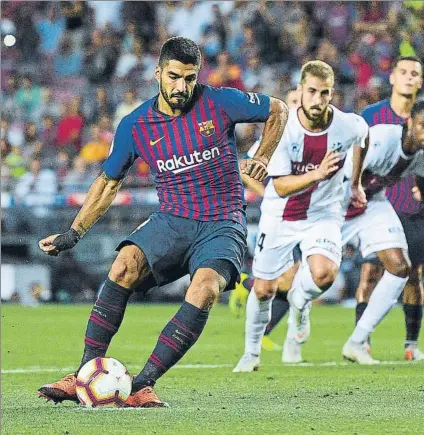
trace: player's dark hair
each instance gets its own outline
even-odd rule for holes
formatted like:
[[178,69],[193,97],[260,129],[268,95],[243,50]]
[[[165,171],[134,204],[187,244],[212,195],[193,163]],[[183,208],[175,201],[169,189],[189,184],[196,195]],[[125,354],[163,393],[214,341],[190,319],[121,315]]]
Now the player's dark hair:
[[159,65],[162,69],[170,60],[175,60],[180,62],[184,64],[192,64],[200,67],[201,61],[201,54],[199,48],[196,43],[191,40],[187,38],[181,37],[172,37],[165,42],[162,47],[160,52],[159,61]]
[[421,113],[424,112],[424,101],[420,101],[415,104],[414,105],[411,111],[411,116],[412,118],[416,116],[416,115]]
[[418,62],[422,67],[423,65],[421,59],[416,56],[398,56],[394,61],[392,65],[392,69],[393,69],[397,66],[399,62],[404,61],[413,61]]

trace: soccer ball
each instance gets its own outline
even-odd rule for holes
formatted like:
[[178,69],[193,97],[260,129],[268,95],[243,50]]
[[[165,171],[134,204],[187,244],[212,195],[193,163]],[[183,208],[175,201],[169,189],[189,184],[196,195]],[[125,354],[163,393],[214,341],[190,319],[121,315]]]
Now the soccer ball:
[[98,357],[86,363],[79,371],[76,382],[76,393],[81,403],[87,407],[94,408],[110,406],[122,407],[131,393],[132,385],[132,380],[125,366],[120,362],[113,358],[102,358]]

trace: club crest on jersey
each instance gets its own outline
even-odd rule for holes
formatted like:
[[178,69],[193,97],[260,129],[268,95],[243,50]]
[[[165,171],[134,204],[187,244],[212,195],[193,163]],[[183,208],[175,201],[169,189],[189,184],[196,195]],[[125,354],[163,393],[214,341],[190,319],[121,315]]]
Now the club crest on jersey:
[[339,152],[342,150],[343,146],[341,142],[336,142],[338,143],[333,143],[332,147],[332,151]]
[[299,144],[295,143],[293,143],[292,142],[291,147],[293,153],[297,153],[299,150]]
[[214,134],[215,132],[215,127],[212,120],[208,120],[200,123],[198,123],[199,127],[199,131],[202,136],[207,137],[208,137]]

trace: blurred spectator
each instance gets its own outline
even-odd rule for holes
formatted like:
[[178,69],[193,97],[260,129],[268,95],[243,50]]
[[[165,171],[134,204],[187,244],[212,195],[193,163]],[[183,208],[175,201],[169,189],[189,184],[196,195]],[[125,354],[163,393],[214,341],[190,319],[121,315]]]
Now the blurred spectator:
[[206,2],[184,1],[175,3],[175,9],[170,17],[167,28],[170,36],[183,36],[189,38],[198,43],[200,43],[203,32],[207,25],[211,24],[212,8],[211,2]]
[[57,100],[54,99],[52,89],[49,87],[44,87],[41,92],[41,98],[38,109],[36,113],[36,118],[38,122],[42,121],[42,118],[48,116],[54,119],[58,119],[60,116],[60,105]]
[[110,144],[112,142],[114,133],[113,134],[113,129],[112,125],[111,118],[105,115],[103,115],[99,120],[100,136],[101,140]]
[[330,42],[341,48],[346,46],[349,40],[349,17],[350,13],[349,9],[350,5],[346,2],[335,2],[329,4],[330,8],[325,18],[325,29]]
[[89,100],[87,106],[87,117],[91,123],[98,122],[100,118],[104,115],[111,116],[113,112],[113,107],[109,99],[106,88],[102,87],[95,88],[95,94],[94,98]]
[[10,165],[5,164],[5,159],[9,154],[11,151],[11,147],[7,140],[6,139],[2,137],[0,140],[1,140],[1,159],[2,163],[1,168],[1,181],[2,189],[7,190],[8,190],[9,186],[11,182],[11,170],[9,166]]
[[266,93],[273,94],[274,82],[274,70],[267,65],[262,65],[260,61],[259,56],[254,55],[248,58],[247,66],[245,69],[243,74],[244,80],[247,90]]
[[40,38],[40,49],[41,53],[50,55],[55,53],[59,45],[60,41],[65,29],[65,21],[62,16],[58,16],[56,4],[48,7],[46,16],[40,19],[37,24],[37,31]]
[[50,169],[42,168],[40,159],[36,157],[31,160],[29,171],[24,174],[20,177],[16,186],[15,193],[20,200],[24,199],[28,195],[32,193],[43,194],[52,194],[56,193],[58,188],[56,175],[54,171]]
[[139,106],[141,105],[141,101],[139,101],[136,97],[135,91],[129,90],[124,93],[124,97],[123,101],[119,103],[116,109],[114,117],[114,128],[116,129],[121,119],[133,111]]
[[142,41],[140,39],[136,39],[132,45],[131,49],[122,53],[118,60],[115,73],[116,77],[121,78],[126,77],[134,68],[139,67],[142,71],[144,68],[144,61],[143,54],[144,54]]
[[85,1],[61,1],[60,4],[62,8],[62,14],[65,18],[66,22],[66,28],[73,42],[73,49],[80,50],[82,47],[86,31],[86,25],[88,24],[90,16],[89,15],[89,9]]
[[27,76],[23,76],[20,82],[20,86],[16,94],[16,100],[18,105],[20,109],[24,120],[34,120],[35,115],[41,98],[41,88],[35,85],[33,85],[31,77]]
[[118,52],[116,47],[113,43],[113,37],[109,34],[102,34],[99,30],[95,30],[92,34],[91,43],[86,52],[84,63],[87,76],[91,84],[96,85],[104,84],[110,80],[114,72],[118,56]]
[[75,152],[80,150],[81,146],[82,131],[84,123],[84,120],[80,113],[79,101],[74,98],[69,102],[62,104],[62,114],[58,124],[57,132],[56,145],[60,147],[64,147],[69,153]]
[[245,90],[245,86],[242,79],[242,71],[241,66],[230,61],[230,55],[226,52],[222,52],[224,53],[220,53],[217,59],[217,67],[211,71],[208,78],[208,82],[213,86],[233,87],[241,90]]
[[34,2],[22,2],[16,11],[16,44],[18,45],[25,62],[30,63],[35,62],[39,60],[39,45],[40,39],[35,26],[34,19],[34,11],[33,9],[35,5],[30,3],[36,3]]
[[64,150],[59,150],[55,156],[54,160],[49,162],[46,166],[51,166],[57,174],[58,180],[62,184],[68,174],[70,169],[70,163],[71,161],[68,153]]
[[85,192],[91,185],[95,178],[94,174],[88,170],[88,166],[86,160],[81,156],[79,155],[74,158],[72,168],[69,172],[64,178],[62,183],[64,190],[68,192],[77,191]]
[[54,61],[54,65],[55,71],[59,78],[69,77],[76,76],[80,75],[82,68],[82,61],[83,59],[82,54],[80,51],[73,49],[72,40],[68,35],[62,38],[59,46],[57,55],[55,57]]
[[21,118],[21,108],[18,102],[17,97],[17,90],[16,79],[13,74],[6,79],[5,88],[2,88],[2,117],[7,116],[8,118],[12,118],[17,119]]
[[122,1],[89,1],[88,3],[90,7],[94,10],[94,19],[96,28],[103,29],[107,26],[111,26],[117,30],[121,29],[122,21],[120,11],[122,7]]
[[227,31],[225,23],[225,18],[222,13],[219,5],[215,4],[212,7],[213,20],[211,24],[206,26],[203,33],[202,44],[205,58],[207,62],[215,62],[217,56],[221,51],[225,49],[227,36]]
[[57,135],[57,129],[55,125],[52,117],[47,115],[43,117],[40,135],[40,138],[43,143],[45,150],[46,148],[51,155],[55,152],[55,147]]
[[24,144],[22,148],[22,155],[25,161],[25,162],[29,162],[32,156],[36,155],[39,156],[42,148],[42,143],[40,142],[36,124],[31,122],[25,125],[24,136],[25,140]]
[[2,163],[8,168],[10,177],[16,180],[18,179],[26,173],[25,161],[22,156],[22,152],[21,147],[16,146],[12,146],[10,151]]
[[[137,37],[142,39],[145,44],[152,44],[156,41],[157,21],[157,12],[165,2],[148,2],[124,1],[121,10],[122,19],[125,24],[132,23],[136,24]],[[139,17],[143,17],[142,21]]]
[[89,142],[83,146],[80,154],[86,162],[90,164],[103,162],[107,158],[109,151],[109,143],[101,139],[101,132],[99,126],[94,123],[91,127],[91,137]]

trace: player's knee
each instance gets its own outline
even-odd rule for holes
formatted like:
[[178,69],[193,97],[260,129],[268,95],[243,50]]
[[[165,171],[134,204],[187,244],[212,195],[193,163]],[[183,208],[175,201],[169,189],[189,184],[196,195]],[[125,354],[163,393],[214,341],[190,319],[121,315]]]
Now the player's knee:
[[273,297],[276,293],[278,289],[278,282],[276,281],[270,281],[260,280],[256,279],[254,285],[254,290],[256,295],[259,300],[267,300]]
[[112,266],[109,274],[109,278],[113,281],[122,286],[127,288],[131,288],[137,281],[139,277],[138,264],[134,257],[130,256],[119,255],[114,262]]
[[408,277],[410,273],[411,269],[411,268],[407,260],[402,256],[400,257],[393,257],[388,264],[385,264],[385,267],[388,272],[396,276],[404,278]]
[[319,265],[314,265],[311,269],[311,274],[313,279],[315,283],[319,288],[323,290],[327,290],[332,285],[336,278],[338,272],[338,268],[336,264],[331,262],[327,264],[327,263]]
[[204,300],[204,307],[212,307],[218,300],[220,296],[221,292],[219,282],[215,279],[204,279],[199,285],[199,292],[203,295],[202,299]]

